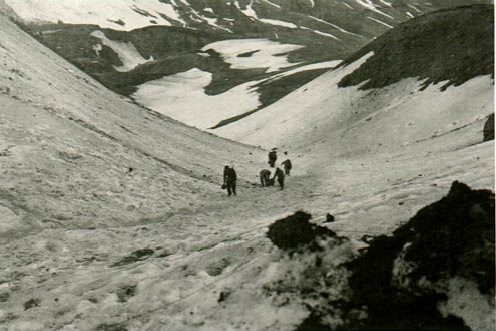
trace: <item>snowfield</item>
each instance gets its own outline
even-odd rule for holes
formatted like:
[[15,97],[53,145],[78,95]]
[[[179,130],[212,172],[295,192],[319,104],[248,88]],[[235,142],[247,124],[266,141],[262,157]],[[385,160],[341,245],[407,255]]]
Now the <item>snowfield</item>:
[[132,97],[141,104],[170,117],[201,129],[207,129],[214,126],[224,119],[236,116],[255,109],[260,105],[259,95],[253,88],[258,82],[248,82],[237,86],[219,95],[206,95],[205,88],[211,81],[212,74],[195,68],[186,72],[180,73],[144,83],[140,85]]
[[6,0],[5,2],[20,16],[27,21],[56,22],[62,19],[64,23],[79,24],[96,24],[103,28],[111,28],[117,30],[123,30],[127,31],[155,24],[170,26],[171,24],[170,20],[181,22],[185,24],[177,12],[177,9],[171,4],[158,1],[141,0],[125,1],[116,1],[116,2],[92,0],[74,0],[63,2],[56,0],[48,0],[44,1],[32,0]]
[[[204,46],[201,51],[206,51],[210,49],[215,51],[221,55],[225,62],[230,64],[232,69],[266,68],[268,73],[280,70],[280,69],[292,66],[298,63],[289,63],[287,54],[304,47],[300,45],[288,44],[284,44],[265,39],[231,39],[212,43]],[[239,56],[248,53],[253,53],[248,56]]]
[[[361,90],[357,87],[337,88],[337,84],[344,75],[361,66],[372,53],[349,65],[332,70],[261,111],[215,132],[240,142],[219,138],[137,105],[127,98],[113,93],[33,39],[0,13],[0,158],[0,330],[125,330],[130,331],[153,330],[296,330],[322,299],[303,295],[304,289],[325,288],[328,299],[339,303],[350,294],[347,285],[349,270],[344,266],[368,245],[364,237],[390,234],[416,214],[419,209],[445,196],[454,180],[462,181],[475,189],[494,189],[494,140],[482,142],[482,130],[487,115],[493,112],[493,78],[483,75],[441,92],[437,84],[420,91],[421,81],[412,77],[381,89]],[[240,103],[255,106],[257,99],[246,84],[228,91],[232,110],[223,103],[227,96],[206,96],[203,92],[211,74],[195,69],[141,85],[135,96],[161,107],[173,108],[205,127],[216,121],[202,118],[200,105],[218,107],[222,117],[239,110]],[[298,210],[305,210],[313,215],[312,222],[328,227],[347,240],[327,248],[319,263],[312,254],[283,252],[267,236],[268,226]],[[239,50],[240,41],[220,42],[209,45],[235,67],[277,70],[291,65],[285,56],[277,56],[300,46],[283,45],[265,40],[243,40],[247,47]],[[473,330],[494,328],[494,308],[473,284],[457,279],[447,285],[448,299],[437,309],[460,318]],[[295,168],[286,180],[286,188],[260,186],[258,172],[267,167],[267,151],[253,146],[278,147],[278,164],[289,156]],[[238,195],[229,198],[221,188],[223,165],[233,163],[238,175]],[[19,6],[49,6],[53,1],[15,2]],[[329,315],[328,325],[339,325],[341,318]],[[327,213],[333,214],[337,221],[323,225]],[[319,264],[326,270],[321,279],[314,272]],[[183,95],[193,99],[194,110],[190,109]],[[247,59],[237,54],[259,50]],[[93,7],[105,9],[108,3],[100,1]],[[152,11],[144,0],[135,4]],[[364,7],[371,1],[356,1]]]

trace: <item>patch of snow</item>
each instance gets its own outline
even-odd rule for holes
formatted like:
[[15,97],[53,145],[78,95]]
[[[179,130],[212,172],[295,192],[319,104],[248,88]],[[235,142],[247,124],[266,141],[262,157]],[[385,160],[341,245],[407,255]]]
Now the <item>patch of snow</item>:
[[424,13],[416,7],[416,6],[412,4],[408,4],[408,8],[409,7],[413,9],[419,13],[423,14],[421,13]]
[[386,0],[380,0],[381,3],[389,7],[392,7],[392,3],[390,2],[384,1]]
[[234,3],[237,8],[246,16],[252,18],[256,20],[258,20],[258,16],[254,9],[252,8],[253,4],[253,1],[251,0],[249,5],[248,6],[247,4],[245,9],[241,9],[241,8],[237,0]]
[[203,8],[203,11],[209,12],[213,14],[214,12],[212,8],[210,8],[206,7],[208,8]]
[[319,30],[312,29],[307,27],[302,27],[302,29],[309,30],[317,34],[328,37],[332,38],[336,40],[342,40],[337,37],[331,34],[319,31]]
[[414,18],[415,16],[409,12],[408,11],[406,12],[407,16],[409,16],[410,18]]
[[[200,50],[205,51],[209,49],[213,49],[221,55],[225,62],[230,64],[232,69],[268,68],[266,72],[272,72],[287,67],[296,65],[288,61],[288,56],[284,54],[294,51],[303,47],[302,45],[288,44],[284,44],[266,39],[233,39],[215,42],[205,46]],[[237,55],[250,52],[256,52],[248,57],[240,57]]]
[[218,19],[216,18],[210,18],[203,16],[201,16],[201,19],[205,21],[210,25],[216,28],[226,31],[230,33],[232,33],[232,31],[230,29],[225,27],[218,24]]
[[99,53],[102,49],[103,48],[101,44],[95,44],[97,45],[93,45],[92,48],[95,52],[98,57],[100,56]]
[[252,90],[251,86],[258,83],[257,81],[244,83],[218,95],[206,95],[204,88],[211,82],[212,74],[195,68],[188,71],[147,82],[138,86],[136,92],[131,96],[137,101],[156,111],[185,123],[201,129],[205,129],[214,126],[224,119],[236,116],[255,109],[260,105],[258,93]]
[[309,15],[310,18],[320,22],[331,26],[335,28],[344,33],[345,33],[357,36],[361,36],[361,35],[350,32],[336,25],[326,21],[313,16]]
[[263,0],[264,2],[273,6],[279,9],[281,9],[281,6],[278,5],[268,0]]
[[314,8],[315,6],[315,1],[313,0],[309,0],[311,4],[311,7]]
[[[150,17],[154,17],[158,25],[162,25],[171,26],[169,19],[179,22],[186,26],[186,22],[182,19],[175,6],[171,4],[158,1],[141,0],[111,1],[89,0],[73,0],[69,1],[49,0],[40,1],[36,0],[6,0],[7,4],[12,7],[17,14],[24,19],[31,22],[43,21],[50,22],[57,22],[59,19],[66,23],[77,24],[96,24],[103,28],[108,28],[127,31],[148,26]],[[119,24],[120,20],[124,25]],[[91,7],[91,11],[87,10]]]
[[259,21],[264,23],[272,25],[281,26],[295,29],[299,27],[296,24],[288,22],[278,20],[270,19],[259,19]]
[[342,4],[349,8],[349,9],[354,10],[354,8],[345,2],[342,2]]
[[369,16],[366,17],[371,20],[381,24],[387,27],[392,29],[394,27],[384,22],[377,19],[373,18]]
[[[123,63],[122,66],[114,66],[115,70],[123,72],[131,70],[137,66],[146,62],[153,61],[153,56],[148,59],[144,59],[133,44],[130,42],[119,41],[113,40],[108,39],[103,32],[99,30],[94,30],[90,35],[101,40],[102,44],[112,49],[118,56],[121,62]],[[95,51],[97,49],[93,48]]]
[[382,15],[387,17],[391,19],[395,19],[392,16],[385,13],[379,10],[375,4],[370,0],[355,0],[356,2],[367,9]]

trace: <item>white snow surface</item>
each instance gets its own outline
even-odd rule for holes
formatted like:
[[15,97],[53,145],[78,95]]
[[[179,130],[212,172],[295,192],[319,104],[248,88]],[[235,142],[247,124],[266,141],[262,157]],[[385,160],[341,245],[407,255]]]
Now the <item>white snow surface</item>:
[[[279,43],[266,39],[232,39],[212,43],[207,45],[202,48],[203,51],[210,49],[220,53],[225,62],[230,64],[232,69],[268,68],[266,72],[272,72],[295,65],[297,63],[289,63],[287,54],[303,47],[300,45]],[[254,52],[251,56],[245,57],[239,57],[238,55],[249,52]]]
[[298,26],[296,24],[279,20],[271,19],[265,19],[261,18],[263,19],[259,19],[259,21],[264,23],[277,26],[281,26],[294,29],[298,28]]
[[[122,66],[113,66],[116,71],[125,72],[133,69],[139,65],[153,60],[152,56],[148,59],[143,58],[136,48],[131,42],[127,42],[108,39],[102,31],[96,30],[91,33],[90,35],[100,40],[102,44],[110,48],[115,52],[122,63]],[[101,49],[101,44],[99,48],[98,45],[92,48],[98,53]]]
[[[299,209],[309,211],[320,225],[329,211],[337,220],[328,227],[353,241],[330,249],[322,265],[337,284],[329,289],[332,301],[342,299],[347,289],[342,287],[349,272],[342,265],[357,253],[362,235],[388,234],[412,217],[420,208],[445,196],[453,180],[460,180],[475,189],[494,189],[494,141],[481,143],[485,115],[493,112],[493,86],[490,77],[480,77],[440,93],[438,85],[419,92],[417,79],[407,79],[384,89],[360,92],[356,87],[338,89],[335,85],[341,76],[362,62],[327,73],[266,109],[274,125],[272,135],[267,135],[268,125],[260,121],[254,129],[267,138],[265,145],[280,146],[278,163],[286,158],[283,154],[285,143],[294,167],[284,189],[259,187],[257,173],[267,167],[267,151],[214,137],[142,108],[108,90],[18,29],[16,25],[0,15],[0,128],[0,280],[0,293],[9,295],[0,302],[1,328],[8,330],[91,330],[104,329],[197,331],[245,329],[256,330],[295,330],[308,315],[308,306],[320,303],[302,296],[299,291],[280,293],[280,281],[294,289],[310,282],[308,270],[315,265],[315,256],[302,254],[290,259],[266,238],[267,226]],[[482,302],[476,288],[461,281],[450,284],[448,302],[439,310],[461,316],[471,328],[494,325],[494,319],[486,322],[484,311],[493,316],[490,307],[478,304],[474,315],[474,301]],[[234,161],[238,177],[238,196],[229,198],[219,187],[222,181],[222,165]],[[125,260],[141,249],[149,249],[152,254],[133,261]],[[38,306],[26,310],[22,305],[32,299],[40,299]],[[250,139],[250,126],[238,128]]]
[[185,72],[142,83],[132,97],[136,100],[154,110],[178,120],[201,129],[206,129],[214,126],[223,120],[256,109],[260,104],[258,99],[259,94],[251,88],[259,82],[248,82],[237,86],[221,94],[215,95],[207,95],[204,89],[211,81],[212,74],[195,68]]
[[[67,1],[55,0],[4,0],[19,16],[28,21],[35,22],[39,21],[46,22],[56,22],[61,19],[64,23],[79,24],[96,24],[103,28],[108,28],[127,31],[151,25],[150,20],[156,21],[158,25],[171,25],[170,20],[176,21],[186,24],[179,15],[176,8],[171,4],[153,0],[121,0],[117,1],[99,0],[71,0]],[[124,25],[117,23],[122,20]]]
[[419,91],[421,82],[415,79],[407,79],[376,92],[372,98],[369,91],[359,91],[358,87],[338,88],[337,83],[346,75],[358,68],[372,53],[352,64],[330,71],[273,104],[245,118],[239,123],[233,123],[215,130],[217,134],[246,143],[270,148],[277,146],[284,148],[318,150],[329,144],[331,153],[356,153],[371,150],[393,150],[433,139],[439,139],[457,128],[473,125],[492,111],[493,87],[490,77],[481,77],[475,78],[458,87],[452,86],[442,93],[437,85],[432,85],[423,91]]

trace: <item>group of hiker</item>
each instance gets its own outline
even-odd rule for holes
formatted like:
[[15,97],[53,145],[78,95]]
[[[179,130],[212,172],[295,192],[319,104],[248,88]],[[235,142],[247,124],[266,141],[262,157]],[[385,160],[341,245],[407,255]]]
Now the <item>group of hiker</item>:
[[[262,187],[275,186],[276,179],[279,186],[282,191],[284,187],[285,176],[290,176],[290,172],[292,168],[292,164],[289,158],[282,162],[281,165],[284,169],[284,172],[280,167],[276,167],[277,155],[276,147],[269,152],[268,157],[269,158],[268,163],[270,166],[270,168],[276,168],[272,171],[269,169],[264,169],[260,171],[259,175]],[[232,194],[236,195],[236,183],[237,175],[235,170],[233,166],[226,165],[224,168],[223,182],[222,189],[227,189],[228,196],[231,196]],[[287,151],[283,153],[287,156]]]

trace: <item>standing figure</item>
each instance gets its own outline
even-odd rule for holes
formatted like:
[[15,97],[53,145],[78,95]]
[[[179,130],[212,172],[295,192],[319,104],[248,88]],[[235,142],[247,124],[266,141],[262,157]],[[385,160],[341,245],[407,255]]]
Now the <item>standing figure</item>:
[[290,160],[288,159],[287,159],[280,164],[284,166],[285,175],[290,176],[290,171],[292,168],[292,164]]
[[273,180],[277,179],[282,191],[284,188],[284,182],[285,176],[283,171],[278,167],[277,166],[273,179]]
[[227,188],[228,196],[232,196],[230,195],[232,194],[236,195],[236,182],[237,176],[235,171],[233,167],[229,167],[227,164],[224,169],[224,174],[223,179],[224,177],[224,184]]
[[274,180],[270,178],[271,174],[271,171],[266,169],[263,169],[259,174],[262,187],[274,186]]
[[268,155],[269,160],[268,164],[269,162],[270,167],[272,167],[273,168],[277,159],[277,154],[275,149],[273,149]]

